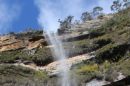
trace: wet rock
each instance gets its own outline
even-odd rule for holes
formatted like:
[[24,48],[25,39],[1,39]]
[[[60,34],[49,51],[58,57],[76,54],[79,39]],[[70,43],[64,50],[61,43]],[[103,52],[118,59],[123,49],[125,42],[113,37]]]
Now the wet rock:
[[111,84],[103,85],[106,86],[126,86],[130,85],[130,76],[129,76],[125,78],[115,82],[109,83]]

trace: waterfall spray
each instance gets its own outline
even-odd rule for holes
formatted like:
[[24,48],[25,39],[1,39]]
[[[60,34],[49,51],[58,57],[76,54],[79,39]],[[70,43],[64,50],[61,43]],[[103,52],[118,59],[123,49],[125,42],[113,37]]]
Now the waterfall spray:
[[56,60],[57,59],[59,62],[60,60],[60,63],[57,67],[57,68],[59,71],[60,72],[59,77],[63,78],[62,79],[60,82],[60,86],[70,86],[69,80],[70,82],[69,77],[69,68],[65,59],[67,58],[67,54],[66,56],[65,51],[62,45],[62,42],[57,34],[53,32],[54,33],[47,31],[46,30],[47,36],[46,37],[48,42],[54,47],[52,48],[51,49],[51,50]]
[[43,27],[41,28],[45,27],[45,30],[44,30],[47,36],[44,37],[48,40],[48,42],[54,47],[52,48],[51,49],[51,50],[56,60],[60,61],[60,63],[57,68],[60,72],[59,77],[61,77],[62,78],[60,82],[60,86],[73,86],[70,82],[69,69],[68,65],[65,59],[67,59],[67,56],[62,44],[62,42],[58,35],[56,34],[56,30],[57,30],[59,26],[58,21],[58,19],[62,19],[69,15],[71,15],[75,16],[75,18],[79,17],[81,14],[85,9],[83,5],[85,0],[55,0],[56,1],[52,0],[36,0],[36,5],[38,8],[40,12],[38,20],[39,24]]

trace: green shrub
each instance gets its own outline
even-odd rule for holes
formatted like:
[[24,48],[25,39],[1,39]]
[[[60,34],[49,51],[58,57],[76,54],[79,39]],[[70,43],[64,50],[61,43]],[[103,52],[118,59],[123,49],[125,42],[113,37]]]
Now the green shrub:
[[115,31],[116,30],[120,30],[124,28],[125,27],[130,25],[130,15],[129,17],[130,11],[129,12],[130,8],[123,10],[120,12],[114,15],[112,19],[111,19],[101,26],[101,29],[107,33],[108,32]]
[[89,37],[90,39],[100,36],[104,35],[105,33],[103,30],[99,29],[93,29],[95,30],[90,30],[89,33]]
[[23,62],[26,61],[28,61],[36,63],[38,65],[42,65],[42,66],[47,64],[53,61],[52,55],[50,49],[46,48],[42,48],[40,49],[40,48],[35,50],[37,51],[33,54],[29,54],[30,51],[28,50],[16,50],[12,51],[2,52],[0,54],[0,62],[5,63],[15,63],[17,59],[18,60],[19,60]]
[[83,73],[94,72],[98,71],[98,67],[99,68],[97,64],[93,64],[95,65],[85,65],[78,69],[78,72],[81,73]]
[[[98,46],[97,44],[92,44],[92,40],[91,42],[88,38],[88,41],[86,38],[85,40],[73,41],[75,42],[68,43],[65,45],[65,49],[67,52],[69,56],[73,56],[82,54],[90,52],[96,49]],[[67,45],[67,46],[66,47],[66,45]]]
[[10,86],[24,86],[28,85],[31,86],[35,85],[40,86],[44,86],[42,85],[46,83],[45,82],[48,78],[48,77],[44,71],[37,71],[27,68],[21,66],[17,66],[4,64],[5,65],[0,65],[0,85],[5,86],[9,85]]
[[32,61],[38,65],[42,65],[42,66],[47,64],[53,61],[53,58],[51,52],[49,48],[40,48],[42,49],[38,49],[34,55],[32,57]]
[[35,71],[34,77],[35,76],[36,78],[43,79],[47,79],[48,77],[46,72],[42,71]]
[[127,50],[129,49],[129,45],[125,44],[120,45],[114,44],[109,44],[96,51],[96,57],[99,62],[104,62],[105,60],[114,61],[114,62],[119,60],[121,57],[125,55]]
[[105,35],[103,36],[98,37],[94,39],[93,40],[93,44],[98,44],[99,48],[100,48],[112,42],[111,38]]

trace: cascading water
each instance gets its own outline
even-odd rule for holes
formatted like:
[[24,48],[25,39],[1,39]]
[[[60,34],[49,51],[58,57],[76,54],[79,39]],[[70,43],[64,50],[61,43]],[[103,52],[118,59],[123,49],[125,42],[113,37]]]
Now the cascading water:
[[[77,86],[72,84],[74,83],[70,81],[69,68],[67,63],[65,59],[67,58],[67,54],[66,56],[65,51],[62,45],[62,42],[58,35],[55,33],[59,26],[58,19],[64,19],[66,16],[71,15],[75,16],[75,18],[77,18],[78,20],[78,18],[84,10],[86,10],[83,5],[84,5],[84,0],[35,0],[36,6],[37,6],[39,10],[39,14],[38,21],[39,23],[42,27],[43,28],[45,27],[47,35],[47,37],[46,37],[48,41],[52,46],[53,44],[52,52],[56,60],[60,60],[60,63],[57,68],[60,72],[59,76],[62,78],[60,82],[61,82],[60,86]],[[53,32],[53,33],[51,32],[52,30]]]
[[57,59],[59,62],[60,60],[60,63],[57,67],[57,68],[59,72],[59,78],[60,76],[62,80],[60,81],[58,82],[60,82],[60,86],[70,86],[69,73],[69,68],[65,59],[67,58],[67,54],[66,56],[65,51],[62,45],[62,41],[61,40],[57,34],[53,32],[53,33],[49,31],[46,31],[47,35],[46,33],[47,37],[46,35],[47,41],[54,47],[52,48],[51,49],[51,50],[56,60]]

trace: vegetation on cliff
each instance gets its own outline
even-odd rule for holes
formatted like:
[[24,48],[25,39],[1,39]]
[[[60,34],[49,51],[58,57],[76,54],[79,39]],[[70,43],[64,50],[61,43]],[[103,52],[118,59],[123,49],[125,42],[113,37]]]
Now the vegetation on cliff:
[[[87,61],[83,61],[83,62],[74,66],[71,70],[81,82],[86,82],[91,80],[95,78],[100,79],[104,79],[108,81],[113,81],[118,78],[119,73],[121,73],[125,76],[130,76],[130,44],[130,8],[127,8],[127,9],[120,11],[117,13],[113,14],[113,17],[109,20],[107,21],[98,28],[94,29],[84,29],[90,33],[85,35],[88,35],[81,39],[70,41],[66,41],[64,42],[64,46],[69,56],[74,56],[83,54],[87,53],[92,54],[95,56],[93,58]],[[45,84],[49,78],[53,83],[55,81],[55,77],[50,78],[47,76],[46,72],[42,71],[36,71],[26,68],[19,66],[8,65],[11,63],[15,63],[20,62],[27,64],[25,63],[32,63],[37,65],[38,66],[43,66],[48,64],[54,61],[51,54],[49,47],[51,47],[52,46],[45,45],[41,48],[37,47],[36,48],[31,50],[23,49],[13,50],[4,52],[0,52],[0,63],[1,61],[0,70],[0,77],[2,81],[0,81],[0,85],[1,84],[4,86],[4,84],[14,84],[18,85],[22,83],[25,86],[29,84],[30,86],[30,83],[35,84],[39,86],[42,86],[43,82]],[[31,38],[36,36],[42,33],[41,31],[35,32],[31,33],[31,32],[24,34],[25,33],[19,34],[14,34],[16,35],[18,39],[22,39],[22,37],[27,37]],[[82,35],[82,34],[83,33],[79,34]],[[41,38],[44,39],[44,37]]]

